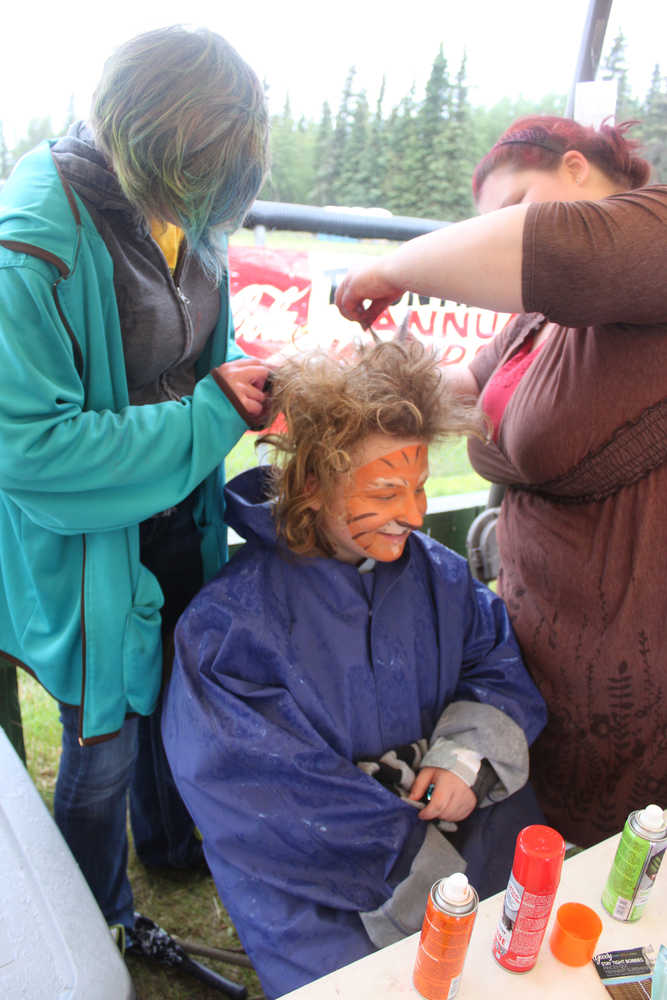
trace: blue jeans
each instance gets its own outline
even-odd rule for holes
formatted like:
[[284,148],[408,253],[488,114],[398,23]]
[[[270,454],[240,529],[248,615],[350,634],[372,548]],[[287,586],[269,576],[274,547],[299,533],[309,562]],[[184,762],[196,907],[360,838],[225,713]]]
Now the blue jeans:
[[133,896],[127,873],[128,840],[127,833],[127,810],[129,793],[130,819],[137,854],[144,864],[186,868],[196,863],[201,854],[201,845],[194,832],[194,825],[175,787],[159,737],[159,707],[151,718],[127,718],[118,736],[96,744],[80,746],[78,742],[78,707],[60,705],[60,715],[63,726],[62,753],[54,800],[55,819],[108,923],[121,923],[131,929],[133,922]]
[[[127,873],[127,808],[129,803],[132,832],[137,856],[147,865],[187,868],[197,864],[202,857],[201,843],[174,783],[160,736],[161,699],[151,717],[128,717],[116,737],[94,744],[78,745],[78,707],[61,704],[62,752],[54,800],[55,819],[108,923],[133,924],[133,896]],[[166,598],[162,613],[164,647],[169,649],[171,632],[180,613],[201,586],[202,578],[199,538],[191,516],[192,501],[190,497],[169,516],[152,518],[140,526],[142,562],[157,576]]]
[[60,717],[63,725],[61,758],[54,800],[55,819],[108,923],[121,923],[128,927],[133,926],[133,896],[127,873],[128,840],[127,835],[127,795],[136,760],[138,718],[127,719],[117,737],[97,744],[80,746],[78,742],[78,707],[60,704]]

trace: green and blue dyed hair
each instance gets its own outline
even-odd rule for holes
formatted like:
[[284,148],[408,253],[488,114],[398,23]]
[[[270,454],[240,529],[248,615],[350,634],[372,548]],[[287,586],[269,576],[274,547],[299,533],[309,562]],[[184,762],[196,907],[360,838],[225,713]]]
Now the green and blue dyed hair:
[[206,269],[220,281],[224,266],[215,247],[214,232],[232,233],[241,223],[261,185],[268,168],[268,114],[262,86],[254,72],[225,39],[207,29],[190,30],[178,25],[143,33],[121,46],[107,61],[92,102],[91,123],[99,147],[111,163],[125,196],[147,218],[177,223],[185,232],[189,248],[199,256]]

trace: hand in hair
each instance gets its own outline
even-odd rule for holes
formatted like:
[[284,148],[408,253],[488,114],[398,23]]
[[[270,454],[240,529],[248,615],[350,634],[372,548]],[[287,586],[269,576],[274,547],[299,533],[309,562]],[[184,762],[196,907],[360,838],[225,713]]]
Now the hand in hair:
[[264,390],[270,370],[263,363],[251,358],[241,358],[234,361],[225,363],[214,369],[212,373],[219,386],[246,422],[252,426],[261,426],[265,407],[268,402],[268,395]]
[[338,287],[336,294],[335,302],[343,316],[349,320],[359,322],[364,329],[368,329],[373,322],[387,307],[400,298],[406,289],[383,274],[382,261],[378,260],[375,264],[361,270],[348,272]]

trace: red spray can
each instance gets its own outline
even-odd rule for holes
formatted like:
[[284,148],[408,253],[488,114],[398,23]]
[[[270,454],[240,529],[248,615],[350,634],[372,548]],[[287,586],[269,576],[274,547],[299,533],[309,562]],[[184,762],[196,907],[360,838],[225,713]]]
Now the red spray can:
[[493,956],[505,968],[514,972],[524,972],[533,968],[542,942],[560,879],[566,844],[558,831],[543,825],[531,825],[521,830],[517,838],[512,870],[503,902],[503,908],[493,943]]
[[455,873],[446,878],[442,878],[432,886],[428,898],[413,975],[413,983],[417,991],[427,1000],[452,1000],[458,991],[462,971],[478,907],[478,894],[469,884],[466,876],[462,873]]

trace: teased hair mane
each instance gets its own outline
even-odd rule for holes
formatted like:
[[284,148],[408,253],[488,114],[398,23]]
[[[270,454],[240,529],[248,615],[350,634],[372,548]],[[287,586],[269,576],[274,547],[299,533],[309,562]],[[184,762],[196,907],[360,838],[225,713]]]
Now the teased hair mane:
[[[450,391],[436,355],[416,340],[383,342],[361,350],[355,359],[342,361],[318,352],[288,361],[273,375],[272,420],[283,414],[284,431],[265,433],[258,441],[272,446],[277,461],[271,474],[277,529],[292,551],[300,554],[333,553],[322,527],[322,520],[340,476],[351,471],[351,451],[370,434],[380,433],[399,438],[417,438],[429,443],[447,436],[464,434],[483,435],[483,418],[471,405],[465,404]],[[309,505],[316,489],[323,508],[316,511]]]

